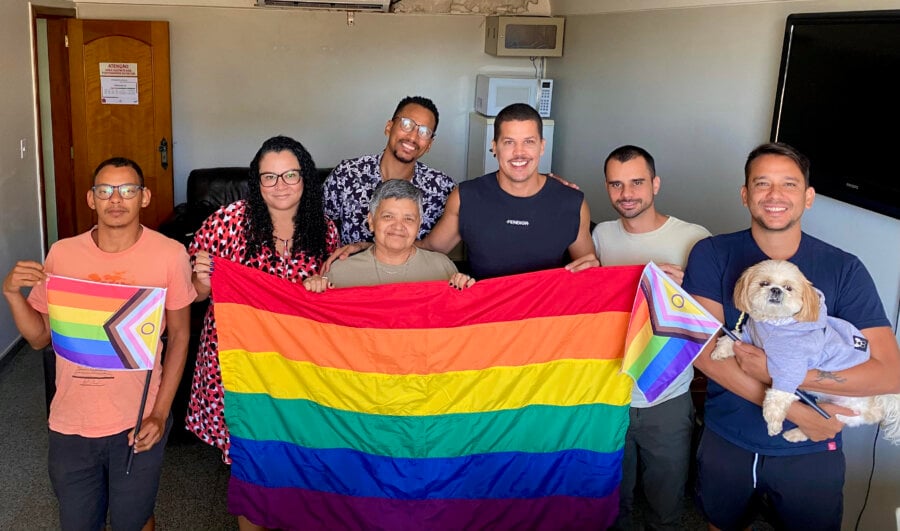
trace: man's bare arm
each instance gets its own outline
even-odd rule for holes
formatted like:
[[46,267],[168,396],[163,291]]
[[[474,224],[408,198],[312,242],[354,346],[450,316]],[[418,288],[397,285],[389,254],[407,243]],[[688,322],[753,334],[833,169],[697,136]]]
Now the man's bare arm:
[[869,328],[860,330],[869,342],[871,356],[867,362],[841,371],[822,371],[814,369],[809,371],[801,387],[809,390],[847,396],[865,396],[900,393],[900,348],[892,330],[887,326]]
[[457,186],[448,197],[443,214],[432,230],[424,239],[417,243],[418,246],[424,249],[448,254],[461,240],[459,225],[460,200],[459,193],[459,189]]
[[40,263],[32,261],[19,261],[5,278],[3,282],[3,293],[9,305],[13,319],[17,328],[29,345],[36,350],[41,349],[50,343],[50,327],[48,315],[39,312],[30,305],[21,290],[28,287],[32,288],[46,281],[47,276]]
[[166,328],[168,339],[166,347],[162,378],[153,409],[143,420],[140,432],[135,441],[133,429],[129,434],[129,441],[134,447],[137,453],[149,450],[160,441],[165,431],[165,425],[168,418],[172,403],[182,376],[187,356],[187,351],[190,333],[190,305],[177,310],[166,310]]
[[568,248],[569,255],[573,258],[572,262],[566,265],[566,269],[574,272],[579,271],[600,265],[590,232],[590,212],[586,201],[583,201],[580,210],[580,216],[578,233],[576,239]]

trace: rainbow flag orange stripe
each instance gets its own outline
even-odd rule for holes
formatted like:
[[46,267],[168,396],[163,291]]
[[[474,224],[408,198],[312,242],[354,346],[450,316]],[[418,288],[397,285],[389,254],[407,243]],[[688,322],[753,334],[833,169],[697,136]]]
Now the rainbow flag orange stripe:
[[627,323],[641,269],[637,267],[601,268],[576,274],[555,270],[482,281],[462,293],[436,282],[342,289],[312,295],[298,285],[219,259],[212,279],[227,419],[231,432],[232,473],[229,508],[268,528],[319,529],[603,528],[611,524],[617,512],[622,453],[632,381],[620,372]]
[[106,284],[52,275],[47,282],[48,311],[51,328],[51,338],[55,352],[63,358],[78,364],[94,368],[110,370],[148,370],[153,368],[159,347],[160,330],[164,308],[166,288],[159,288]]
[[645,267],[640,280],[640,288],[636,293],[627,335],[623,371],[632,377],[647,400],[651,402],[661,395],[693,361],[720,328],[721,324],[652,262]]

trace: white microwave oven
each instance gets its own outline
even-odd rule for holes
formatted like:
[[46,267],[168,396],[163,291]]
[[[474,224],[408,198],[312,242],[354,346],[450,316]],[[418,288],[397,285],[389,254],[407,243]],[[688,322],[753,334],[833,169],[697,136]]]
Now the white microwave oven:
[[527,103],[536,109],[541,117],[546,118],[550,116],[552,98],[553,80],[522,77],[514,77],[479,74],[476,78],[475,110],[484,116],[495,116],[505,107],[514,103]]

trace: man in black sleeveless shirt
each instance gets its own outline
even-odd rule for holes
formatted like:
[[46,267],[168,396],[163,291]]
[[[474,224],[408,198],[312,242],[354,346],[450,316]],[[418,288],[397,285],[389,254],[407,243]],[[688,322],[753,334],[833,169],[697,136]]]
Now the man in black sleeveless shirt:
[[528,104],[513,104],[503,109],[495,119],[492,149],[498,159],[499,170],[473,180],[463,182],[449,196],[444,213],[432,231],[421,243],[422,248],[447,253],[461,240],[466,243],[471,270],[474,277],[480,279],[553,268],[563,266],[567,256],[575,259],[565,267],[573,272],[599,265],[590,234],[590,211],[582,193],[538,172],[539,161],[544,149],[541,116]]

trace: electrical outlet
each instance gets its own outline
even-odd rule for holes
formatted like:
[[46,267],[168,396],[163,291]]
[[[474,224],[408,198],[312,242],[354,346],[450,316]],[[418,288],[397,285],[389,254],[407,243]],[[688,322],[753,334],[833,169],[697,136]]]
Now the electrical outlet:
[[27,146],[26,140],[27,139],[24,138],[20,139],[20,144],[19,148],[20,152],[20,159],[24,159],[26,154]]

